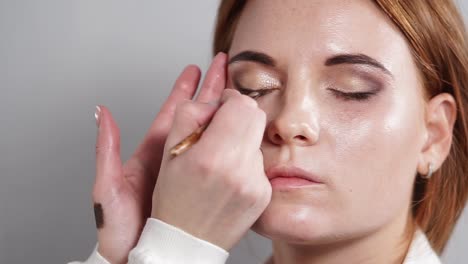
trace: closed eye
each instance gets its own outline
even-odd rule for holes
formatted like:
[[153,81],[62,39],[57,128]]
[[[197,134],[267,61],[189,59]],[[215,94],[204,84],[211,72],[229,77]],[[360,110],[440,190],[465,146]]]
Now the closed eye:
[[355,92],[351,93],[343,92],[342,91],[330,88],[329,87],[330,92],[331,90],[333,94],[336,98],[346,101],[354,100],[355,101],[364,101],[369,100],[372,96],[376,94],[376,92]]
[[[328,90],[332,91],[334,96],[339,99],[346,101],[354,100],[355,101],[364,101],[368,100],[377,93],[375,92],[355,92],[351,93],[343,92],[339,90],[329,88],[331,89]],[[246,95],[254,99],[256,99],[276,89],[250,89],[243,87],[239,86],[235,88],[242,94]]]

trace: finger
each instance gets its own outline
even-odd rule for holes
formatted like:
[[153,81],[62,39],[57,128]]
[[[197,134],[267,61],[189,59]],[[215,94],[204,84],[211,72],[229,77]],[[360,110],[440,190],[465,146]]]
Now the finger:
[[201,86],[201,90],[196,99],[196,101],[201,102],[205,102],[216,101],[220,98],[222,93],[225,88],[226,84],[226,74],[227,56],[224,52],[219,52],[215,57],[211,65]]
[[223,91],[222,97],[216,104],[210,103],[205,103],[191,102],[192,104],[187,106],[181,105],[178,111],[188,116],[190,121],[184,121],[187,122],[191,122],[195,125],[188,126],[188,132],[181,132],[189,136],[184,137],[182,141],[180,141],[174,145],[171,141],[169,146],[173,146],[169,149],[171,157],[173,153],[178,153],[178,155],[184,152],[195,144],[202,135],[207,126],[209,126],[210,121],[214,113],[213,109],[207,110],[212,112],[209,113],[210,119],[204,118],[200,120],[196,120],[197,116],[196,112],[198,109],[194,110],[190,108],[196,107],[197,103],[203,107],[204,104],[209,104],[214,107],[219,108],[222,103],[228,99],[226,98],[233,96],[240,95],[239,92],[231,89],[227,89]]
[[185,68],[176,81],[171,92],[166,101],[165,101],[147,133],[134,154],[142,163],[146,165],[154,163],[155,160],[161,160],[162,151],[165,141],[173,122],[175,110],[177,105],[185,100],[191,100],[195,93],[201,76],[200,69],[194,65],[190,65]]
[[[202,103],[190,101],[187,101],[177,106],[176,113],[175,112],[174,122],[170,132],[167,138],[165,148],[165,152],[169,152],[171,148],[176,145],[199,128],[204,125],[210,122],[213,116],[217,112],[218,106],[206,103]],[[169,153],[166,153],[165,157],[170,156]]]
[[261,151],[261,145],[265,136],[266,126],[266,122],[267,118],[266,114],[263,109],[258,108],[253,116],[254,119],[251,124],[253,128],[249,129],[249,130],[251,142],[252,146],[255,147]]
[[123,179],[122,171],[122,167],[120,155],[120,135],[118,127],[113,118],[109,110],[103,106],[98,106],[96,110],[98,129],[98,133],[96,143],[96,177],[93,192],[93,196],[94,202],[103,202],[102,200],[110,196],[109,192],[111,192],[113,187],[118,186]]
[[195,94],[200,80],[201,74],[200,69],[195,65],[188,65],[184,70],[179,76],[176,81],[170,94],[167,99],[162,106],[157,116],[152,125],[157,128],[161,127],[161,122],[166,123],[171,127],[171,122],[173,118],[177,104],[182,102],[186,100],[191,100]]
[[216,113],[208,126],[199,140],[199,146],[208,149],[231,152],[235,149],[239,149],[239,146],[248,145],[257,149],[260,147],[259,134],[264,132],[259,130],[261,127],[255,123],[259,117],[257,117],[258,111],[257,102],[253,99],[247,96],[240,94],[237,90],[231,89],[226,89],[223,93],[222,100],[222,105]]
[[249,106],[256,108],[258,107],[258,104],[256,100],[252,98],[242,94],[237,90],[232,88],[225,88],[227,89],[223,90],[221,97],[218,101],[222,104],[226,102],[226,101],[235,97],[242,98],[241,100]]
[[[246,122],[246,117],[250,117],[250,123],[248,120],[246,124],[248,127],[247,132],[248,136],[242,141],[259,149],[263,140],[264,135],[266,126],[266,114],[263,110],[258,107],[258,102],[254,99],[248,96],[241,94],[238,90],[232,89],[224,89],[220,102],[223,104],[230,99],[232,104],[226,107],[242,107],[240,111],[247,111],[245,115],[239,114],[241,112],[233,110],[229,114],[233,114],[235,119],[241,117],[242,121],[239,122]],[[232,100],[235,98],[236,101]],[[230,110],[225,110],[228,112]]]

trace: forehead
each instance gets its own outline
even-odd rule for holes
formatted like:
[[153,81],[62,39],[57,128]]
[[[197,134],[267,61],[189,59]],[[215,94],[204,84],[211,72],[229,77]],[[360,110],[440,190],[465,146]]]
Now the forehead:
[[362,53],[373,57],[381,62],[391,71],[397,71],[404,59],[408,64],[408,58],[411,58],[409,49],[403,36],[392,22],[373,1],[366,0],[250,0],[244,9],[235,33],[231,49],[232,54],[247,49],[265,52],[281,61],[301,60],[303,62],[313,62],[318,59],[323,60],[330,55],[340,53]]

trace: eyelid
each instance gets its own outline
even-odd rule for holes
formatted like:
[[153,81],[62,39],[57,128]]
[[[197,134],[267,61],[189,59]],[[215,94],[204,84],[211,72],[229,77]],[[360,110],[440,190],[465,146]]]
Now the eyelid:
[[[388,81],[381,78],[381,76],[363,70],[353,69],[349,69],[338,72],[334,75],[328,76],[327,81],[327,86],[343,86],[344,88],[349,87],[366,87],[370,88],[370,92],[378,92],[384,88],[389,85]],[[348,92],[353,92],[352,90]],[[355,92],[360,92],[359,90]]]
[[259,79],[259,83],[263,85],[263,87],[270,88],[276,88],[282,86],[281,81],[274,77],[269,74],[265,73],[266,72],[261,72],[258,77]]
[[279,75],[268,70],[257,69],[258,67],[253,68],[251,67],[241,67],[238,69],[233,70],[232,75],[232,80],[236,81],[239,85],[241,80],[243,84],[245,83],[252,87],[256,86],[264,88],[277,88],[282,86],[282,81]]
[[233,82],[235,86],[239,87],[245,90],[256,91],[266,91],[274,89],[279,89],[280,86],[271,86],[259,85],[260,87],[264,87],[262,88],[255,88],[248,86],[242,85],[238,78],[233,78]]

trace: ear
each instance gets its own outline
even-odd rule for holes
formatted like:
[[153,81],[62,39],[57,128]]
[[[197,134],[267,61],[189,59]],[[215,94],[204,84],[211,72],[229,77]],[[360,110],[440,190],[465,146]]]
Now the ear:
[[434,171],[440,167],[447,157],[450,151],[452,141],[453,129],[457,113],[457,108],[455,100],[452,95],[445,93],[441,93],[431,99],[427,104],[425,114],[426,141],[421,150],[421,153],[417,169],[421,175],[426,175],[428,172],[429,163],[432,163]]

